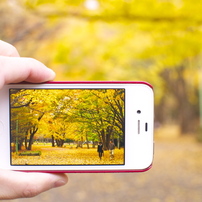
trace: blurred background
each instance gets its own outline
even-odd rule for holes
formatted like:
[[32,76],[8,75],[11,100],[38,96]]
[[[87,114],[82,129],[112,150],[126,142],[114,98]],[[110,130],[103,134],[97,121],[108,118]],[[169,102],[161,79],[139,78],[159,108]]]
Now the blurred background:
[[0,0],[0,39],[12,44],[16,47],[22,56],[36,58],[52,69],[57,73],[56,80],[142,80],[153,84],[155,95],[155,152],[153,168],[145,173],[127,174],[69,174],[70,179],[68,185],[42,194],[32,199],[17,199],[16,201],[65,201],[77,202],[81,201],[114,202],[150,201],[155,202],[164,201],[168,202],[177,201],[202,201],[202,195],[202,105],[202,11],[201,1],[185,0],[75,0]]

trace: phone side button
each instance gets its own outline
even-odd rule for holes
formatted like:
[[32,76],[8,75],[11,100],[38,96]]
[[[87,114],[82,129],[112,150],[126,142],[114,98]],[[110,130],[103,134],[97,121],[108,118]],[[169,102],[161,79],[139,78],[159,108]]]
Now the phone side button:
[[153,142],[153,156],[155,152],[155,142]]
[[4,126],[2,122],[0,120],[0,135],[2,135],[4,131]]

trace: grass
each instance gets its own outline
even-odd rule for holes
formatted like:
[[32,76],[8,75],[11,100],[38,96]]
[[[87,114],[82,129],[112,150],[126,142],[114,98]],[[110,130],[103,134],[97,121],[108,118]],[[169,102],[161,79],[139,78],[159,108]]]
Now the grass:
[[22,151],[24,152],[19,152],[18,155],[21,156],[40,156],[41,155],[41,151]]

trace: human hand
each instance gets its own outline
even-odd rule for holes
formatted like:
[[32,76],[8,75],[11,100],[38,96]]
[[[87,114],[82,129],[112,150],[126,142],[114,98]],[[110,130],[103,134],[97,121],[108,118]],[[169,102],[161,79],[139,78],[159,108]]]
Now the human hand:
[[[67,176],[64,174],[37,173],[29,173],[12,171],[4,170],[0,170],[0,200],[9,199],[22,198],[33,197],[39,194],[52,188],[58,187],[66,184],[68,180]],[[55,76],[55,73],[37,60],[30,58],[26,58],[20,57],[18,51],[11,45],[0,40],[0,89],[4,85],[10,83],[16,83],[24,81],[32,82],[37,83],[53,80]]]
[[27,81],[35,83],[45,82],[46,81],[53,80],[55,77],[55,73],[40,62],[34,59],[30,58],[24,58],[19,56],[19,54],[15,48],[9,44],[6,43],[2,41],[0,41],[0,87],[1,89],[4,84],[13,83],[17,83],[23,81]]
[[12,171],[4,170],[0,170],[0,200],[12,199],[21,198],[28,198],[33,197],[40,194],[41,193],[50,189],[59,187],[64,185],[67,183],[68,179],[66,175],[62,173],[60,174],[43,173],[39,173],[29,172],[31,173]]

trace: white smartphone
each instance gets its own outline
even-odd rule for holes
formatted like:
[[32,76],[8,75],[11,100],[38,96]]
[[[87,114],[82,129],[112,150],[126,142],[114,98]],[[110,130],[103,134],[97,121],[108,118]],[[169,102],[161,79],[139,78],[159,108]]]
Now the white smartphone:
[[43,84],[30,84],[26,83],[5,85],[0,91],[0,168],[5,169],[25,171],[57,172],[139,172],[148,170],[151,167],[153,159],[153,149],[154,97],[152,86],[144,82],[50,82]]

